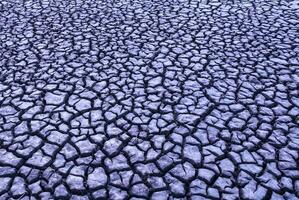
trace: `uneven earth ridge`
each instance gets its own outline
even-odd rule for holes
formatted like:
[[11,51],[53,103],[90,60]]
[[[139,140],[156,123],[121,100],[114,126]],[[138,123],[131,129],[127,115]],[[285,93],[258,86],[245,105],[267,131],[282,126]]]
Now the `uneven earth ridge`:
[[74,200],[97,199],[121,200],[126,199],[148,199],[233,200],[237,199],[256,200],[299,200],[299,1],[289,0],[73,0],[1,0],[0,5],[0,200],[12,199],[25,200],[70,199]]

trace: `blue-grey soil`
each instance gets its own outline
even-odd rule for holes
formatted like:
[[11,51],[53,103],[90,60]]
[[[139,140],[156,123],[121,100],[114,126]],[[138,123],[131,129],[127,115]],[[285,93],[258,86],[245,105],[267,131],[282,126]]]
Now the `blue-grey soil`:
[[38,200],[43,199],[110,199],[114,200],[131,199],[186,199],[195,200],[212,199],[232,200],[236,199],[259,200],[299,199],[299,1],[267,0],[228,1],[224,0],[15,0],[1,0],[0,5],[0,199]]

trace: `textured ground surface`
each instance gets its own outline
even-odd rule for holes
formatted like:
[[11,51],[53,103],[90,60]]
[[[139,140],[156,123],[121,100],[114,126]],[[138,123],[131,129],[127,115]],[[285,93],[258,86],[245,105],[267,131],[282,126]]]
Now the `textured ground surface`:
[[228,199],[299,199],[299,38],[299,1],[256,1],[243,2],[221,1],[202,2],[195,0],[112,0],[100,1],[90,0],[14,1],[2,0],[0,6],[0,199],[127,199]]

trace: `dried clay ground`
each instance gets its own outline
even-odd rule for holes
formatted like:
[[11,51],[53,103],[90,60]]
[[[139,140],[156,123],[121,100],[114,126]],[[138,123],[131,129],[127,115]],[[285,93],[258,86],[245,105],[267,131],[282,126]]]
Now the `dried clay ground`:
[[197,200],[212,199],[233,200],[237,199],[258,200],[294,200],[299,198],[299,1],[254,0],[240,1],[212,0],[208,1],[191,0],[1,0],[0,8],[0,200],[15,199],[25,200],[44,199],[110,199],[114,200],[131,199],[184,199]]

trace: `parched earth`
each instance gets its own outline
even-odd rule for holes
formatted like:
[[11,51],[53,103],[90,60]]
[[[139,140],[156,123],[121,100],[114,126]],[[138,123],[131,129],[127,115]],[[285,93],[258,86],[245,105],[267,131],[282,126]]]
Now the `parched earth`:
[[225,200],[244,199],[260,200],[265,199],[299,199],[299,1],[254,0],[242,1],[208,0],[39,0],[1,0],[0,8],[0,199],[113,199],[190,199],[194,200],[209,199],[221,199]]

